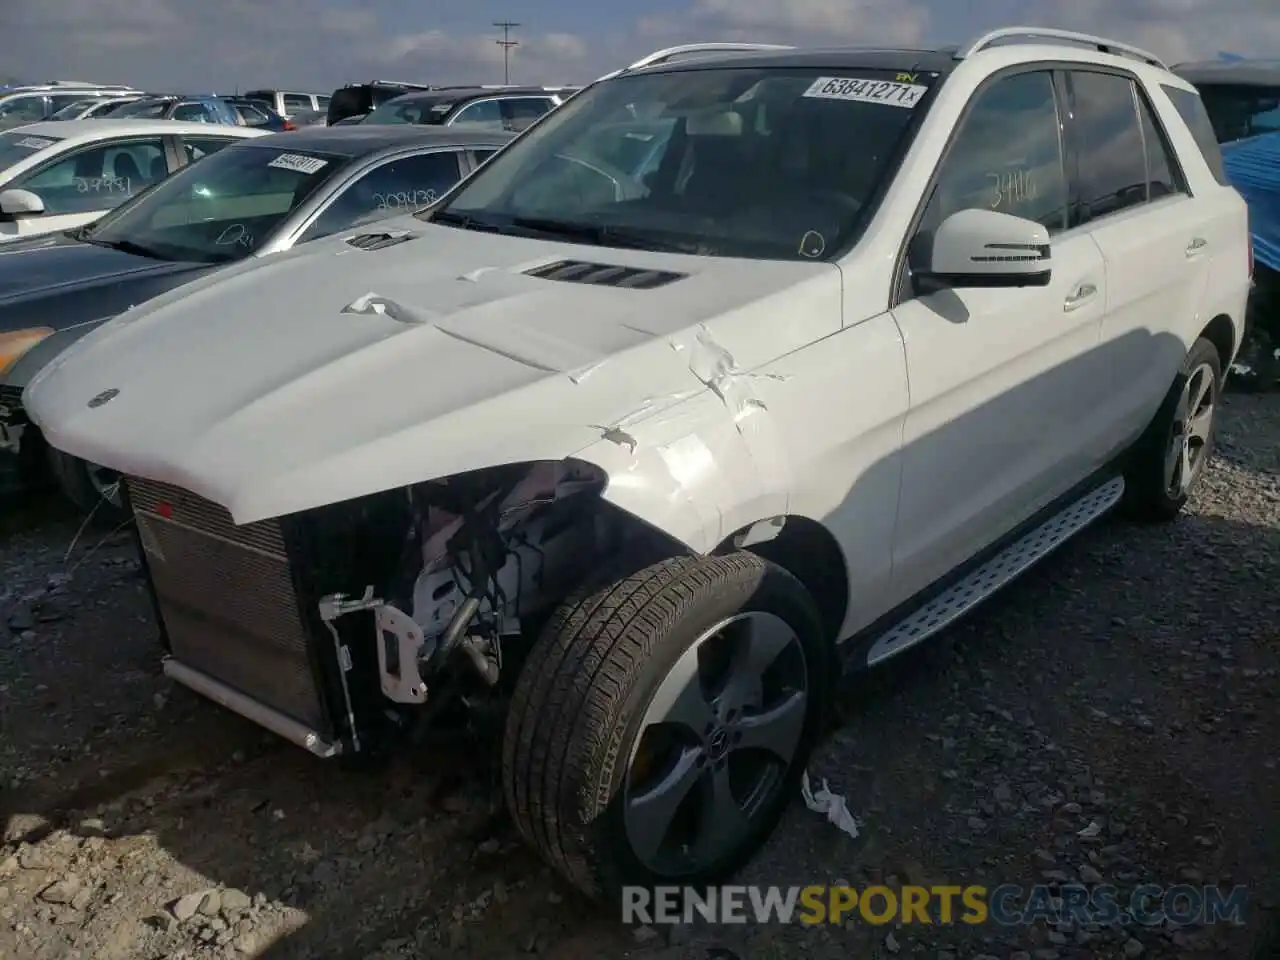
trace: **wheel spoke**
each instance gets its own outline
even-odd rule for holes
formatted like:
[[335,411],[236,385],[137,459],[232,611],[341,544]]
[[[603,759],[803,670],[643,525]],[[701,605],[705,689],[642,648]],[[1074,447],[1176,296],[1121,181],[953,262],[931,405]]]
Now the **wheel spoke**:
[[669,723],[683,725],[701,737],[715,720],[713,710],[704,693],[699,669],[698,650],[696,645],[682,656],[662,683],[647,711],[647,723]]
[[1189,386],[1188,394],[1189,400],[1187,411],[1188,416],[1194,416],[1205,402],[1207,396],[1212,387],[1213,379],[1207,368],[1201,367],[1196,372],[1194,381]]
[[691,853],[699,865],[709,864],[724,855],[731,846],[746,831],[748,818],[732,792],[727,765],[722,765],[713,769],[705,782],[708,790],[700,815],[697,834]]
[[644,792],[630,797],[625,812],[627,834],[634,851],[642,861],[649,862],[656,856],[681,804],[706,770],[698,764],[704,753],[700,747],[684,750],[667,774]]
[[749,714],[736,723],[733,729],[735,735],[734,750],[757,749],[766,751],[785,763],[790,763],[802,733],[806,717],[807,697],[804,692],[796,691],[791,693],[777,705],[764,712]]
[[746,707],[757,706],[762,702],[762,677],[783,651],[796,640],[795,634],[783,620],[771,616],[758,616],[745,621],[746,630],[733,654],[729,670],[716,703],[717,711],[722,720],[731,711],[740,711]]
[[1178,466],[1178,490],[1180,494],[1184,494],[1189,490],[1192,476],[1192,468],[1190,458],[1190,450],[1188,445],[1185,443],[1180,446]]
[[1194,414],[1187,422],[1185,432],[1190,436],[1199,440],[1203,443],[1207,443],[1214,410],[1213,405],[1208,405]]
[[1165,490],[1172,492],[1176,491],[1179,487],[1180,480],[1178,476],[1178,471],[1180,466],[1185,445],[1182,434],[1176,432],[1172,438],[1166,453],[1164,469]]

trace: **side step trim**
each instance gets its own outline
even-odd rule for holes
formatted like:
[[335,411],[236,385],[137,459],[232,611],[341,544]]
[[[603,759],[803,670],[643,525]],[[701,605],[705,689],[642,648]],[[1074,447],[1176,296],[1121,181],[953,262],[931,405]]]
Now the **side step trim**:
[[307,750],[318,757],[328,759],[341,753],[341,744],[327,742],[317,732],[241,693],[200,671],[194,669],[170,657],[163,659],[163,671],[165,675],[209,699]]
[[1018,577],[1053,551],[1113,508],[1123,496],[1125,485],[1123,477],[1115,477],[1073,502],[1021,537],[959,581],[916,609],[877,638],[867,653],[867,666],[872,667],[907,650],[939,632]]

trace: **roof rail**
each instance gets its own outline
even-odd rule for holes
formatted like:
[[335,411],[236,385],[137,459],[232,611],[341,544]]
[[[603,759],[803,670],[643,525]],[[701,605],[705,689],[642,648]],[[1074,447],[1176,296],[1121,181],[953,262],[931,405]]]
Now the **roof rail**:
[[961,48],[955,55],[955,59],[964,59],[993,46],[1000,40],[1014,38],[1030,41],[1045,40],[1086,45],[1104,53],[1129,56],[1161,69],[1169,70],[1168,66],[1156,56],[1142,49],[1129,44],[1097,36],[1072,31],[1050,28],[1015,26],[993,30],[979,37]]
[[627,66],[605,75],[601,80],[609,79],[624,73],[672,60],[688,54],[741,53],[761,51],[795,49],[789,45],[741,42],[695,42],[662,49],[655,51]]

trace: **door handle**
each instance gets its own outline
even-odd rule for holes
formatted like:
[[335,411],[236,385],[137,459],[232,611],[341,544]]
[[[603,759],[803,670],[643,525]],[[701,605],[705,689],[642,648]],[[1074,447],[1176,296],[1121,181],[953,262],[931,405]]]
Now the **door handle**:
[[1191,258],[1197,256],[1208,247],[1208,243],[1205,239],[1196,237],[1191,240],[1186,249],[1186,257]]
[[1091,301],[1097,295],[1097,287],[1089,283],[1082,283],[1064,300],[1064,311],[1069,312],[1077,309]]

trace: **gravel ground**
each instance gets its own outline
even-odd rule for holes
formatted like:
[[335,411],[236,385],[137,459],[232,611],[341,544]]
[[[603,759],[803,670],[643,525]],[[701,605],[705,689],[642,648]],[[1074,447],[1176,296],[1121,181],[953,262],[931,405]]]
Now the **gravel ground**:
[[746,883],[984,883],[1245,884],[1252,890],[1246,927],[1120,928],[956,926],[627,929],[581,902],[516,842],[469,744],[404,760],[377,774],[350,774],[318,761],[169,683],[160,674],[148,601],[127,541],[84,538],[63,562],[77,525],[58,515],[0,541],[0,958],[150,958],[427,957],[679,958],[926,957],[932,960],[1059,960],[1118,957],[1241,957],[1280,896],[1280,590],[1280,396],[1233,396],[1224,406],[1217,459],[1184,516],[1171,526],[1137,529],[1112,520],[1099,524],[922,655],[846,696],[847,719],[812,763],[862,821],[861,837],[850,839],[796,801],[778,833],[741,879]]

